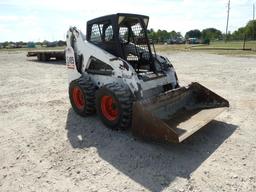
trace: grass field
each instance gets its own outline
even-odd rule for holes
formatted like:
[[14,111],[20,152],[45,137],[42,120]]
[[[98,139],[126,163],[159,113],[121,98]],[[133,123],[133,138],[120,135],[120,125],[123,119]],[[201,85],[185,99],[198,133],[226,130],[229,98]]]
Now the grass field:
[[252,49],[252,51],[245,50],[241,50],[243,49],[243,41],[231,41],[226,43],[223,41],[216,41],[218,42],[213,42],[208,45],[197,44],[197,45],[186,44],[176,45],[155,45],[156,51],[162,52],[177,51],[195,51],[206,52],[216,54],[225,55],[244,56],[256,56],[256,41],[247,41],[245,45],[245,49]]
[[[243,48],[244,42],[242,41],[230,41],[226,42],[222,41],[217,41],[210,43],[210,45],[197,46],[194,48],[220,48],[229,49],[227,48],[234,49],[243,49]],[[245,49],[249,49],[256,50],[256,41],[246,41],[245,43],[245,47],[244,47]]]

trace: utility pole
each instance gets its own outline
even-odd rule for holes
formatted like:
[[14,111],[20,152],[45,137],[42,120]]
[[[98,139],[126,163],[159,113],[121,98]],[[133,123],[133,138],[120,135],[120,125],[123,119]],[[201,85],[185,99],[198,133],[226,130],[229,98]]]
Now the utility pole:
[[253,21],[255,18],[255,4],[253,4]]
[[227,19],[226,28],[226,32],[225,43],[227,40],[228,29],[229,19],[230,5],[230,0],[228,0],[228,4],[227,15]]
[[[253,4],[253,22],[255,18],[255,4]],[[254,32],[253,36],[253,40],[255,40],[255,29],[254,27],[254,31],[253,34]]]

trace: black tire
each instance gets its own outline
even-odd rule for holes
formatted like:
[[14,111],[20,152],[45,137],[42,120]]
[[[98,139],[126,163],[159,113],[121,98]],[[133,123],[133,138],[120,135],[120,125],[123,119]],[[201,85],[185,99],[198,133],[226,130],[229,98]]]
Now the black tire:
[[50,56],[49,55],[45,53],[41,53],[40,55],[41,61],[45,62],[50,60]]
[[[83,117],[94,114],[96,112],[95,107],[95,91],[96,91],[95,87],[93,83],[88,75],[84,75],[78,79],[71,82],[69,86],[69,96],[72,107],[76,113]],[[74,94],[74,91],[78,91],[76,90],[79,89],[81,98],[80,97],[78,97],[84,101],[84,105],[82,106],[78,105],[79,103],[76,98],[76,94]]]
[[58,56],[57,58],[56,56],[56,61],[60,61],[65,59],[64,58],[60,56]]
[[46,60],[47,62],[47,58],[45,54],[43,52],[41,55],[41,61],[45,62]]
[[[130,90],[124,86],[117,83],[112,83],[104,86],[99,89],[96,93],[96,109],[99,116],[103,123],[108,127],[115,130],[121,129],[120,130],[128,129],[129,128],[131,124],[132,112],[132,98]],[[113,99],[114,103],[115,106],[111,107],[118,111],[117,115],[112,119],[107,118],[106,114],[103,109],[102,104],[104,106],[103,100],[104,101],[103,97],[110,97]]]
[[41,55],[42,54],[37,54],[37,58],[39,62],[40,61],[42,60]]

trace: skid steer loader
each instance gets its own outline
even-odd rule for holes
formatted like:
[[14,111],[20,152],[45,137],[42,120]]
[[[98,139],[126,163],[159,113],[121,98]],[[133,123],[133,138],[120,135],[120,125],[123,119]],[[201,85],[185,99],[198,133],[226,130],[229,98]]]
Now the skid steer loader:
[[82,116],[86,116],[97,113],[104,124],[112,129],[126,129],[130,127],[134,136],[147,139],[170,142],[180,143],[209,122],[229,106],[229,102],[198,83],[192,83],[185,87],[180,87],[175,69],[171,63],[166,57],[156,54],[154,46],[149,40],[147,34],[147,28],[149,20],[148,16],[133,14],[119,13],[111,15],[100,17],[87,22],[87,31],[86,36],[79,30],[74,27],[70,28],[67,33],[66,62],[69,74],[69,95],[71,104],[75,112]]

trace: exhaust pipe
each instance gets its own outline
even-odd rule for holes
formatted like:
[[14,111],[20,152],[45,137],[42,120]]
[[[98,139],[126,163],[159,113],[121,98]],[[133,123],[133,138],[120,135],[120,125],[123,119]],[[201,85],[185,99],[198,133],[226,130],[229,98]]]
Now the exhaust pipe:
[[132,131],[133,135],[142,139],[169,142],[180,143],[197,131],[229,107],[229,102],[200,84],[195,82],[190,84],[188,87],[181,87],[177,89],[166,92],[156,97],[133,102],[133,108]]

